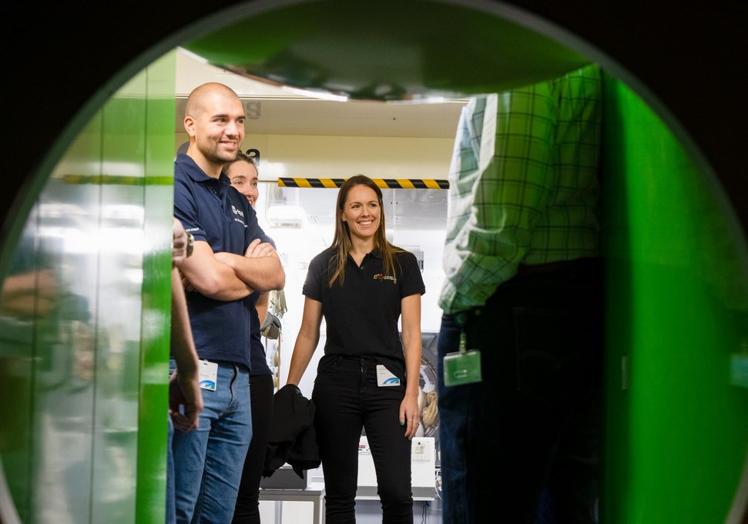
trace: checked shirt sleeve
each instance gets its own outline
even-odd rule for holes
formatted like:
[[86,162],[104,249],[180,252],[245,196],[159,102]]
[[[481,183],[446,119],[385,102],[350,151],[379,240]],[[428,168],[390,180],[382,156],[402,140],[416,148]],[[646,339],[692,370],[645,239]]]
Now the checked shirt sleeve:
[[446,312],[451,313],[482,305],[498,285],[512,277],[529,248],[534,223],[542,213],[555,184],[552,158],[555,127],[555,101],[550,83],[542,83],[495,95],[486,95],[474,98],[461,114],[450,173],[450,205],[448,215],[448,231],[444,257],[446,279],[439,303]]

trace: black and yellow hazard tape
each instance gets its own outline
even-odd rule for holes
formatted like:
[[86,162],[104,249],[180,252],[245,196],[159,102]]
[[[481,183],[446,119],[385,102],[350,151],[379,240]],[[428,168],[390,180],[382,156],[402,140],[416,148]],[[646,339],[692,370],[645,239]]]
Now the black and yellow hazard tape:
[[[372,179],[381,189],[449,189],[449,184],[448,180],[425,179]],[[293,178],[283,177],[278,179],[278,186],[283,187],[322,188],[337,188],[341,186],[345,180],[338,178],[330,179],[308,178]]]
[[343,179],[329,179],[307,178],[294,178],[282,177],[278,179],[278,186],[283,187],[321,188],[337,188],[341,186],[345,180]]

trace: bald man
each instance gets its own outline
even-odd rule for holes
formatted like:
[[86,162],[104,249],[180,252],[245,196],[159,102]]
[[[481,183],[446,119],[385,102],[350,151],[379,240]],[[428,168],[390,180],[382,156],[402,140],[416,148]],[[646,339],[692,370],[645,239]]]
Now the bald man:
[[174,215],[195,238],[193,255],[177,264],[187,284],[187,300],[194,341],[200,360],[200,381],[204,405],[197,431],[174,431],[173,445],[176,522],[231,523],[244,460],[251,438],[251,420],[249,386],[250,358],[250,294],[284,287],[285,275],[277,254],[259,225],[254,211],[245,197],[233,188],[223,171],[223,165],[235,159],[244,136],[245,111],[237,95],[227,86],[209,82],[196,88],[188,98],[183,125],[189,137],[189,146],[185,154],[179,154],[175,162]]

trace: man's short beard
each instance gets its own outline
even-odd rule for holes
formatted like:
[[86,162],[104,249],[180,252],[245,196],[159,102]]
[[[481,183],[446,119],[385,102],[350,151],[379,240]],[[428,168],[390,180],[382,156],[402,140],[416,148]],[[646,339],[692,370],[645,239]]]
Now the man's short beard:
[[207,160],[213,163],[220,164],[226,164],[232,162],[237,158],[239,152],[239,148],[230,158],[223,158],[220,156],[218,156],[217,149],[209,152],[203,152],[203,154]]

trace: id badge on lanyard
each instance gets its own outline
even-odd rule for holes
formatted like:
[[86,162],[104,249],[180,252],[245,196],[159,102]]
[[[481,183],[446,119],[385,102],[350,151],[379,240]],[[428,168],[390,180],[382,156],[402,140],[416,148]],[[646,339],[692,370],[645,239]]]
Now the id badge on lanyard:
[[482,382],[481,365],[481,355],[479,349],[467,349],[467,343],[464,322],[460,322],[461,329],[458,352],[449,353],[444,356],[443,361],[444,383],[448,387]]

